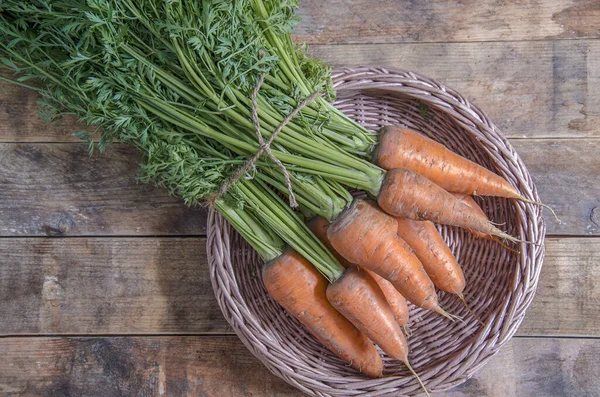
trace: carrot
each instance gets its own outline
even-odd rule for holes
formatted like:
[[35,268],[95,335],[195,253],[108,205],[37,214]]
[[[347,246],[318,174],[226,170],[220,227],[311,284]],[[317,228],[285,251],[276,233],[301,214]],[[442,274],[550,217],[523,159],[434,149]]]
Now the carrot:
[[399,326],[403,326],[407,325],[409,318],[408,306],[406,300],[398,290],[394,287],[392,283],[370,270],[366,269],[365,270],[376,282],[382,291],[394,315],[394,317]]
[[412,130],[395,126],[387,126],[380,130],[379,143],[374,154],[374,163],[387,170],[398,168],[407,168],[422,175],[448,191],[472,195],[495,196],[519,199],[523,198],[519,192],[503,178],[487,169],[449,150],[443,145]]
[[396,126],[386,126],[379,130],[379,142],[373,153],[373,162],[384,169],[389,170],[396,168],[406,168],[416,172],[440,186],[449,192],[483,196],[494,196],[515,199],[547,208],[560,225],[561,222],[554,210],[548,205],[525,198],[510,183],[500,176],[485,168],[449,150],[445,146],[410,129]]
[[327,232],[329,228],[330,224],[328,220],[321,216],[314,216],[307,224],[308,227],[312,232],[326,247],[338,260],[343,267],[347,268],[352,265],[348,260],[341,255],[335,250],[327,236]]
[[451,194],[425,177],[413,171],[401,168],[388,171],[383,182],[383,186],[377,198],[377,202],[382,209],[393,216],[417,220],[428,220],[441,224],[456,226],[489,234],[515,241],[516,239],[497,228],[484,216],[474,209],[460,202]]
[[[372,271],[365,269],[376,282],[384,294],[397,322],[401,326],[408,324],[408,308],[406,300],[394,286],[388,281]],[[320,216],[315,216],[306,224],[313,233],[332,253],[344,267],[348,267],[352,265],[333,248],[327,236],[327,231],[330,225],[326,219]]]
[[370,377],[377,377],[381,375],[383,368],[382,361],[373,344],[363,333],[338,311],[334,308],[327,298],[328,281],[309,262],[294,250],[287,249],[284,253],[266,264],[263,268],[262,274],[263,282],[270,296],[301,322],[319,341],[343,360],[359,371]]
[[[458,193],[453,193],[451,194],[461,202],[476,210],[479,213],[487,218],[486,214],[470,195]],[[470,232],[478,238],[497,241],[497,237],[487,234],[473,230]]]
[[459,264],[432,222],[428,221],[416,221],[408,219],[396,218],[398,225],[398,235],[408,243],[414,250],[417,257],[421,262],[435,286],[441,290],[459,295],[461,298],[465,285],[465,280],[463,272]]
[[432,310],[444,315],[446,314],[439,305],[434,286],[421,264],[408,245],[397,236],[397,221],[380,210],[372,200],[356,199],[347,210],[332,223],[327,232],[327,236],[334,249],[345,257],[349,262],[357,264],[372,271],[392,283],[395,288],[408,300],[414,304],[425,309]]
[[[475,201],[472,196],[467,195],[458,193],[452,193],[458,200],[467,205],[471,207],[477,211],[483,216],[490,220],[480,206]],[[476,238],[489,240],[494,241],[502,246],[506,249],[514,252],[519,253],[520,251],[510,247],[503,242],[496,236],[494,236],[473,230],[470,231]]]
[[352,265],[344,273],[342,277],[331,284],[327,289],[327,297],[332,305],[362,331],[367,334],[389,357],[402,361],[418,380],[423,388],[427,391],[417,375],[412,368],[408,359],[408,345],[405,337],[390,308],[387,303],[385,296],[373,278],[367,272],[356,265]]

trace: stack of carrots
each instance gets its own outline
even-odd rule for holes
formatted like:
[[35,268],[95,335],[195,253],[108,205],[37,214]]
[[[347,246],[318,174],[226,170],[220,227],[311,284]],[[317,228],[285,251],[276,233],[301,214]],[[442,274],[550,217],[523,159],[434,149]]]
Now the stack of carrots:
[[370,377],[380,376],[383,368],[381,360],[369,341],[374,342],[389,356],[403,362],[418,379],[408,360],[408,346],[406,338],[409,311],[407,301],[423,309],[435,311],[453,321],[456,316],[446,312],[438,302],[436,289],[454,294],[466,304],[463,294],[466,282],[461,267],[433,222],[466,228],[478,238],[493,240],[507,247],[499,238],[515,242],[520,241],[496,229],[472,196],[477,195],[493,196],[524,200],[514,187],[498,175],[448,150],[442,145],[410,129],[393,126],[382,128],[373,161],[388,171],[384,185],[393,187],[382,191],[376,199],[355,199],[347,209],[331,223],[319,215],[307,221],[308,228],[338,260],[345,269],[342,275],[330,283],[303,258],[292,250],[267,263],[263,271],[263,281],[270,295],[301,322],[326,346],[353,367]]

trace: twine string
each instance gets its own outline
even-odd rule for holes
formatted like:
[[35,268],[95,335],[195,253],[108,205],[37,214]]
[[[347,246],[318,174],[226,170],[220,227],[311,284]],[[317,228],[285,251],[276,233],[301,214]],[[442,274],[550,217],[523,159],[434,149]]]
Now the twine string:
[[209,205],[213,206],[216,201],[221,197],[249,170],[254,168],[256,163],[262,154],[266,153],[273,162],[280,168],[285,179],[289,195],[289,204],[293,208],[298,206],[292,187],[291,177],[285,166],[272,152],[270,146],[277,136],[282,130],[298,113],[303,108],[321,94],[317,91],[312,94],[300,102],[297,106],[279,125],[272,134],[270,138],[265,142],[260,130],[260,121],[258,115],[258,105],[257,96],[265,77],[265,72],[262,72],[251,96],[252,104],[252,119],[255,127],[255,131],[259,145],[259,149],[252,158],[248,159],[243,166],[238,169],[227,182],[222,185],[219,190],[209,201]]

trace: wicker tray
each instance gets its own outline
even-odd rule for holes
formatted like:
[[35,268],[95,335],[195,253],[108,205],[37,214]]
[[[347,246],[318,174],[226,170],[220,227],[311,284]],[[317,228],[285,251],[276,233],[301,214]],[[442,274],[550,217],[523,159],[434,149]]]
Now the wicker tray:
[[[452,323],[438,315],[411,306],[410,323],[413,334],[408,339],[410,350],[409,358],[430,391],[442,391],[463,383],[493,357],[515,332],[533,298],[543,260],[545,228],[539,207],[498,198],[477,198],[491,220],[513,235],[536,244],[520,244],[518,253],[512,252],[493,242],[478,240],[466,231],[450,227],[439,228],[463,268],[467,282],[465,295],[472,309],[482,321],[483,325],[470,315],[454,295],[439,293],[441,306],[450,312],[464,317],[465,323]],[[357,373],[324,348],[276,303],[267,296],[260,277],[261,260],[216,212],[210,212],[208,223],[208,251],[211,281],[222,312],[246,347],[273,373],[308,394],[321,396],[394,395],[419,393],[419,386],[399,362],[384,357],[384,378],[369,379]],[[427,135],[460,154],[497,172],[516,186],[524,197],[540,201],[527,169],[511,146],[502,136],[486,115],[453,90],[415,73],[381,68],[360,67],[334,70],[334,81],[339,95],[335,106],[373,131],[384,125],[403,124]]]

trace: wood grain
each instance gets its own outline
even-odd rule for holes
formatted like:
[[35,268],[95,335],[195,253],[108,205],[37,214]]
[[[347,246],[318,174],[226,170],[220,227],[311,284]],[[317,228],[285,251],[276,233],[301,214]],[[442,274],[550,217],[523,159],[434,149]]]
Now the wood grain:
[[53,334],[159,333],[230,332],[229,327],[218,308],[209,279],[204,238],[93,238],[39,239],[0,239],[0,335],[32,333]]
[[466,383],[448,392],[438,395],[448,397],[471,397],[475,396],[500,397],[540,396],[549,397],[591,396],[600,395],[600,367],[595,364],[600,353],[600,339],[575,339],[513,338],[485,367]]
[[456,90],[485,112],[507,137],[521,138],[600,137],[600,40],[561,41],[470,43],[458,43],[355,45],[327,45],[310,47],[310,54],[334,66],[378,65],[414,71],[427,76]]
[[575,0],[563,1],[541,0],[511,1],[506,0],[458,1],[435,0],[431,1],[385,0],[376,1],[362,0],[333,0],[325,2],[317,0],[305,0],[300,3],[299,16],[303,19],[294,32],[298,41],[319,44],[428,42],[499,41],[508,40],[535,40],[561,38],[600,38],[600,4],[593,0]]
[[511,143],[526,165],[539,192],[540,199],[555,210],[562,223],[555,221],[548,210],[544,210],[548,235],[579,235],[596,236],[600,235],[600,140],[593,139],[553,140],[525,140],[512,140]]
[[[138,156],[131,150],[121,145],[114,145],[105,153],[89,157],[85,144],[20,144],[0,143],[0,236],[43,236],[50,235],[73,236],[118,235],[200,235],[205,233],[206,210],[188,208],[179,200],[169,196],[161,189],[137,183],[136,178]],[[513,140],[516,150],[524,160],[537,185],[542,200],[556,210],[563,223],[559,224],[553,220],[549,213],[545,212],[549,234],[570,235],[600,235],[600,186],[597,182],[600,165],[600,140],[582,139],[563,140]]]
[[518,331],[518,335],[529,336],[541,335],[548,336],[587,336],[600,337],[600,307],[595,303],[600,297],[600,266],[600,238],[548,238],[546,242],[546,251],[537,291],[532,304],[529,308],[523,321]]
[[206,211],[186,207],[182,200],[169,196],[166,190],[138,183],[136,179],[139,157],[135,151],[123,145],[113,144],[105,154],[97,153],[90,157],[85,143],[77,144],[0,144],[0,235],[20,236],[110,235],[200,235],[205,233]]
[[[73,334],[202,333],[211,332],[230,333],[231,329],[219,311],[210,284],[204,238],[72,238],[60,239],[16,238],[0,240],[0,317],[0,335],[39,334]],[[519,330],[519,336],[600,336],[598,324],[600,309],[595,303],[600,297],[600,286],[594,281],[600,279],[600,240],[592,238],[547,239],[546,257],[536,297]]]
[[[47,124],[40,121],[38,117],[37,106],[38,94],[34,91],[0,80],[0,142],[50,142],[79,141],[79,139],[71,135],[75,132],[86,129],[85,125],[76,123],[75,117],[64,117]],[[0,70],[0,74],[7,76],[11,75],[5,70]]]
[[[484,111],[502,131],[505,136],[519,138],[600,137],[600,40],[565,40],[560,41],[472,43],[389,44],[373,45],[319,45],[310,47],[310,54],[334,66],[378,65],[415,71],[447,85],[459,92]],[[53,142],[76,141],[70,134],[83,128],[71,119],[58,121],[47,126],[38,121],[35,109],[36,93],[0,81],[0,142]]]
[[[0,338],[0,391],[12,397],[45,396],[64,397],[77,395],[91,397],[136,396],[204,396],[209,397],[232,396],[299,396],[303,394],[269,373],[249,352],[236,337],[207,336],[201,337],[61,338]],[[514,338],[473,378],[449,392],[433,395],[452,397],[482,396],[491,397],[543,396],[548,397],[591,396],[600,394],[600,368],[596,364],[600,349],[600,340]]]
[[14,397],[39,396],[65,397],[70,396],[103,397],[132,396],[229,396],[302,396],[300,392],[269,373],[235,336],[222,337],[80,338],[38,338],[0,339],[0,354],[4,357],[0,362],[0,391],[2,395]]

